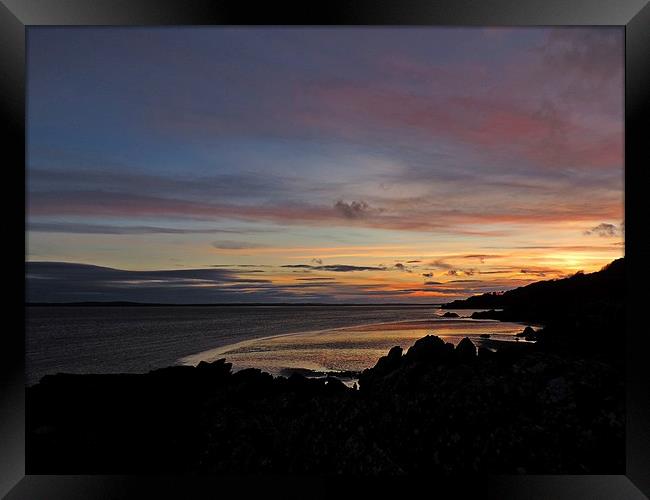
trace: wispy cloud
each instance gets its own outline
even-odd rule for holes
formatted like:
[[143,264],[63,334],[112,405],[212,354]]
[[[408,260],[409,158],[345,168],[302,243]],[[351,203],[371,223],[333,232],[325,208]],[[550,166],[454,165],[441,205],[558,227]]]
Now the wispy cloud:
[[305,269],[312,270],[316,270],[336,272],[345,272],[368,271],[385,271],[388,269],[384,267],[374,266],[367,266],[345,265],[316,265],[318,266],[303,264],[297,264],[293,265],[284,265],[280,267],[286,268]]
[[235,234],[240,234],[246,231],[211,228],[203,228],[191,227],[183,228],[148,226],[123,226],[104,224],[92,224],[65,222],[28,222],[28,230],[35,232],[58,233],[81,234],[121,234],[126,235],[135,234],[213,234],[222,233]]
[[[340,300],[451,297],[505,287],[584,268],[594,269],[621,254],[622,228],[612,223],[623,219],[623,30],[619,28],[397,29],[386,27],[372,30],[330,28],[175,30],[77,30],[43,29],[33,33],[29,43],[30,86],[27,214],[29,258],[33,260],[94,262],[117,268],[180,266],[212,269],[222,274],[135,276],[115,269],[109,282],[96,285],[102,270],[89,275],[88,293],[172,298],[181,291],[194,300]],[[61,294],[73,293],[61,270],[55,279]],[[437,280],[484,278],[485,282],[432,283],[434,272]],[[241,282],[263,276],[269,282]]]
[[450,270],[454,268],[454,266],[448,263],[443,260],[438,259],[427,264],[435,269]]
[[536,276],[541,277],[545,277],[550,274],[555,275],[563,275],[565,274],[562,270],[549,268],[537,267],[522,269],[520,271],[521,274],[527,274]]
[[[389,288],[379,283],[339,283],[332,277],[313,277],[299,278],[294,282],[275,282],[271,279],[260,279],[247,277],[245,272],[232,269],[203,269],[136,271],[65,262],[27,262],[27,298],[29,302],[125,301],[164,303],[204,303],[299,302],[312,301],[335,302],[350,300],[363,302],[374,301],[390,302],[413,295],[413,290],[406,288]],[[342,269],[329,269],[339,273]]]
[[221,241],[216,241],[212,243],[212,246],[217,249],[224,250],[236,250],[258,248],[263,248],[267,246],[262,244],[252,242],[248,242],[227,240],[223,240]]

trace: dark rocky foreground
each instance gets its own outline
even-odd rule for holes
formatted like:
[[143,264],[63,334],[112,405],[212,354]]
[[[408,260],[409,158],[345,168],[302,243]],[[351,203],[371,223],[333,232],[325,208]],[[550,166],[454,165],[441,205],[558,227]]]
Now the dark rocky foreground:
[[544,329],[525,329],[520,335],[535,342],[500,342],[484,339],[479,350],[466,338],[456,348],[431,335],[417,341],[405,354],[397,346],[359,377],[359,390],[350,389],[336,378],[307,378],[298,373],[276,378],[254,369],[234,373],[224,360],[192,367],[177,366],[138,375],[54,375],[27,389],[27,474],[151,473],[357,475],[448,474],[456,472],[574,474],[624,474],[624,262],[621,258],[597,273],[533,284],[499,295],[487,294],[452,306],[503,308],[486,316],[544,323]]
[[139,375],[50,375],[27,391],[27,469],[30,474],[110,473],[329,474],[375,475],[424,474],[466,471],[506,473],[624,473],[624,394],[621,369],[607,359],[552,352],[535,345],[514,343],[495,352],[477,348],[466,338],[455,348],[434,336],[426,336],[404,353],[396,347],[360,376],[360,390],[349,389],[335,378],[309,379],[297,374],[276,378],[255,369],[233,373],[223,360],[194,367],[173,367]]

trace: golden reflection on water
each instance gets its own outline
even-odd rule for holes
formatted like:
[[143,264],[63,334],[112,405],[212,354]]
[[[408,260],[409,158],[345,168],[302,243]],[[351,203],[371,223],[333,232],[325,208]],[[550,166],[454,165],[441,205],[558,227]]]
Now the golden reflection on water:
[[185,364],[195,364],[202,360],[209,361],[224,358],[233,364],[233,369],[258,368],[275,375],[282,374],[284,370],[298,368],[319,371],[359,371],[371,367],[394,346],[401,346],[405,351],[418,339],[430,334],[440,336],[447,342],[457,344],[466,335],[479,346],[484,340],[480,335],[489,334],[491,340],[515,340],[514,335],[522,331],[525,326],[517,323],[455,319],[449,320],[434,319],[430,320],[395,322],[274,336],[242,342],[186,357],[181,361]]

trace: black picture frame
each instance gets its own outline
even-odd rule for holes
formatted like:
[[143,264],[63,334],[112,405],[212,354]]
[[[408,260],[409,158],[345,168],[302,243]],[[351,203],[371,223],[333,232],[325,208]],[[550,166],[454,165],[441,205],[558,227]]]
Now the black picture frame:
[[[28,498],[55,499],[158,497],[160,492],[180,498],[211,495],[283,493],[284,497],[346,495],[358,487],[364,496],[398,493],[405,496],[411,487],[422,488],[433,497],[451,489],[455,498],[471,492],[487,498],[566,499],[640,499],[650,495],[650,372],[646,358],[647,335],[642,324],[648,261],[650,251],[644,244],[644,195],[649,188],[646,160],[650,157],[650,142],[642,130],[650,121],[650,8],[646,0],[435,0],[387,1],[356,0],[301,3],[284,12],[277,3],[250,3],[243,1],[135,0],[0,0],[0,98],[6,131],[4,135],[4,229],[16,239],[4,246],[10,258],[5,262],[6,320],[17,319],[12,327],[3,328],[0,369],[0,495],[12,500]],[[468,26],[610,25],[625,26],[625,192],[626,258],[628,274],[626,340],[627,351],[626,474],[618,476],[489,476],[473,478],[456,477],[444,480],[430,478],[389,481],[381,478],[354,482],[317,478],[257,478],[253,481],[240,478],[195,478],[89,476],[25,476],[24,312],[24,216],[21,223],[18,206],[25,206],[25,52],[26,28],[38,25],[104,25],[151,26],[174,25],[226,25],[457,25]]]

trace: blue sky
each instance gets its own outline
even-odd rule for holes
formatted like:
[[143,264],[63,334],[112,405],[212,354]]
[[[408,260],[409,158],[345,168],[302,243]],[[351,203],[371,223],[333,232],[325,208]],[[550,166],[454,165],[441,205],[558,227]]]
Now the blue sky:
[[[156,272],[166,270],[227,268],[244,282],[203,279],[172,288],[179,301],[273,301],[443,301],[486,290],[507,288],[539,278],[596,269],[623,254],[623,30],[613,28],[34,28],[28,30],[28,261],[54,274],[47,279],[65,280],[66,268],[42,262],[94,265],[116,270],[104,295],[115,301],[125,294],[123,271]],[[40,301],[70,299],[38,285]],[[256,266],[267,282],[254,284],[243,266]],[[153,283],[128,280],[129,298]]]

